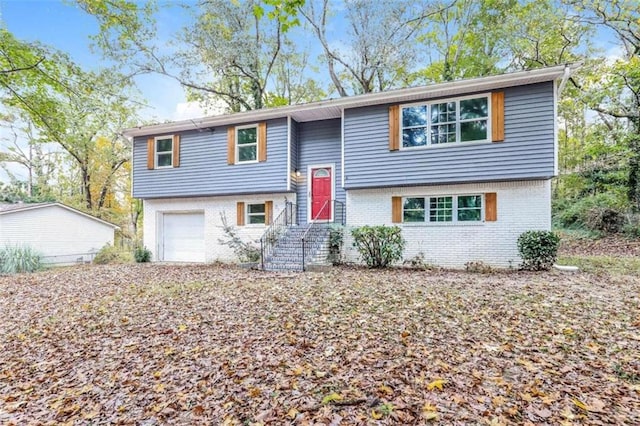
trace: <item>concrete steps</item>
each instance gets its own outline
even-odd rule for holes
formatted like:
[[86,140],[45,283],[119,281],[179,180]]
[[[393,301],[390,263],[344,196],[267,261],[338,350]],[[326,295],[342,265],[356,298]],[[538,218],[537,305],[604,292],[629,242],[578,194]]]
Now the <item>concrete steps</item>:
[[[303,271],[302,252],[302,243],[301,239],[307,230],[307,226],[295,225],[289,227],[286,232],[282,234],[278,240],[273,251],[264,262],[264,270],[271,271]],[[329,225],[321,225],[312,227],[306,236],[305,245],[305,265],[326,264],[326,258],[328,251]]]

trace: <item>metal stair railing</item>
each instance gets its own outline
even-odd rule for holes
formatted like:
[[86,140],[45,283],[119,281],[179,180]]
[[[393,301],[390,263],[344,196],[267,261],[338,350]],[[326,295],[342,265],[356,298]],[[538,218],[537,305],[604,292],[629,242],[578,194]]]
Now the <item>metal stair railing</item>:
[[266,229],[260,240],[261,256],[261,267],[264,271],[265,258],[266,260],[273,252],[279,240],[289,226],[297,224],[297,206],[294,202],[285,201],[285,207],[273,221],[270,226]]
[[[307,226],[301,238],[302,256],[302,270],[305,271],[306,251],[306,242],[308,242],[308,236],[311,231],[319,228],[320,224],[335,223],[345,224],[346,214],[345,204],[343,202],[336,200],[327,200],[312,220]],[[329,206],[333,206],[333,220],[330,213],[328,219],[318,219],[326,210]]]

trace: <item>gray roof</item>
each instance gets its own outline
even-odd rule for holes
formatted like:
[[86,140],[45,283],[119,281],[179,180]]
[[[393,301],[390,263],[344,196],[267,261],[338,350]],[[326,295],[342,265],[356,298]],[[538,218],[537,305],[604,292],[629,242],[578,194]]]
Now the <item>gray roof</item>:
[[96,221],[112,227],[115,229],[120,229],[120,227],[116,225],[66,205],[61,203],[55,202],[33,203],[24,203],[20,202],[13,204],[0,204],[0,215],[17,213],[23,211],[57,206]]
[[56,203],[25,203],[20,202],[12,204],[4,204],[0,203],[0,214],[6,212],[12,212],[26,209],[30,209],[36,207],[40,207],[48,205],[52,205]]

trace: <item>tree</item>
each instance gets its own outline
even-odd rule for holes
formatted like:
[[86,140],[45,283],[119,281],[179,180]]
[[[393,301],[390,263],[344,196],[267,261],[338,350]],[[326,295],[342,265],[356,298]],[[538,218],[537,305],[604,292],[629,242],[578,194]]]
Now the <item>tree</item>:
[[603,123],[613,130],[615,125],[612,121],[620,121],[629,129],[620,142],[629,147],[629,162],[627,184],[627,195],[631,204],[636,210],[640,210],[640,12],[635,1],[625,0],[602,1],[598,0],[568,0],[567,3],[574,6],[577,14],[574,20],[608,29],[613,33],[620,43],[620,57],[597,64],[593,76],[575,84],[582,90],[582,98],[586,105],[598,113]]
[[404,85],[416,63],[415,37],[425,19],[431,14],[436,13],[446,6],[439,5],[432,7],[427,4],[406,0],[395,1],[392,8],[383,3],[360,0],[345,3],[346,37],[341,37],[339,44],[329,38],[329,29],[334,23],[330,21],[332,13],[329,0],[315,1],[311,0],[300,9],[301,13],[319,41],[323,50],[323,61],[333,85],[340,96],[344,96],[381,91]]
[[[38,142],[32,123],[26,122],[23,129],[16,123],[20,120],[14,115],[7,115],[1,119],[7,123],[6,127],[11,136],[6,141],[0,154],[0,166],[8,176],[14,185],[20,187],[24,186],[24,193],[22,198],[28,199],[50,198],[50,186],[55,170],[56,154],[47,150]],[[21,180],[8,168],[10,164],[21,167],[26,170],[27,179],[23,186]],[[26,139],[26,146],[19,142]]]
[[[13,71],[0,76],[0,93],[5,104],[19,112],[23,121],[30,123],[37,134],[37,143],[55,143],[71,161],[71,172],[78,171],[80,192],[85,208],[91,210],[103,207],[112,179],[118,171],[129,159],[130,151],[127,147],[127,141],[118,132],[135,118],[135,106],[126,90],[128,80],[116,72],[107,69],[97,72],[84,71],[61,52],[38,45],[21,42],[3,29],[0,35],[6,43],[1,46],[2,69]],[[97,164],[109,170],[99,182],[93,174]],[[5,155],[5,160],[15,161],[25,156],[14,150]],[[98,145],[100,135],[109,142]]]
[[284,44],[284,34],[280,20],[272,20],[254,12],[255,3],[251,1],[239,2],[230,2],[223,0],[212,0],[202,5],[196,18],[194,28],[186,28],[182,31],[181,38],[188,48],[175,56],[184,65],[178,80],[185,86],[203,95],[200,100],[205,100],[209,94],[217,95],[225,101],[233,112],[264,108],[268,82],[272,76]]
[[174,79],[189,91],[190,98],[205,104],[222,99],[232,112],[262,108],[269,105],[277,105],[290,100],[316,100],[323,92],[295,67],[290,74],[281,72],[288,66],[304,66],[304,61],[291,60],[295,57],[301,57],[295,45],[288,40],[287,33],[299,23],[296,11],[304,0],[246,0],[234,2],[223,0],[210,0],[200,3],[193,13],[193,21],[172,34],[169,46],[158,46],[155,41],[154,3],[139,7],[136,3],[123,0],[108,2],[104,8],[94,0],[79,0],[83,9],[95,16],[101,24],[101,33],[95,37],[97,44],[108,58],[116,60],[133,75],[143,73],[157,73]]

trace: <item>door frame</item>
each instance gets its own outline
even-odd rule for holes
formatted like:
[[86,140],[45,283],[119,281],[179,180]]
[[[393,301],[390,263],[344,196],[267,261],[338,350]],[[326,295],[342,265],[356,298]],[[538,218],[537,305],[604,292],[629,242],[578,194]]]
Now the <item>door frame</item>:
[[[320,164],[307,165],[307,223],[310,223],[314,222],[311,215],[312,213],[312,179],[313,181],[312,170],[314,169],[325,168],[329,168],[331,171],[331,200],[335,200],[335,163],[324,163]],[[334,210],[333,205],[330,212],[329,222],[333,222],[334,218]],[[318,222],[325,221],[323,220]]]

